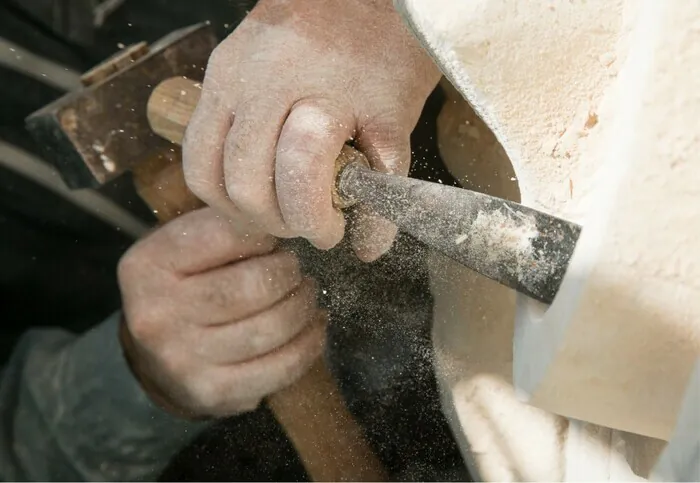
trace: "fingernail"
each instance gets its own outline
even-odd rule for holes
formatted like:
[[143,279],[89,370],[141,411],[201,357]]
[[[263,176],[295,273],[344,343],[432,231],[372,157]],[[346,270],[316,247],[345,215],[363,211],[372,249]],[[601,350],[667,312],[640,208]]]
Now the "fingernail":
[[329,250],[333,248],[338,245],[342,239],[342,234],[337,238],[325,238],[327,239],[319,238],[314,239],[312,238],[307,238],[308,241],[316,248],[324,251]]
[[300,235],[308,240],[315,248],[322,250],[328,250],[333,248],[341,242],[345,233],[345,220],[343,216],[339,214],[338,217],[333,219],[333,221],[324,226],[324,230],[312,230],[300,233]]
[[375,261],[390,250],[394,243],[396,235],[396,230],[391,230],[383,229],[381,233],[373,232],[369,233],[357,234],[353,237],[353,250],[360,260],[367,263]]
[[375,215],[358,210],[351,235],[353,250],[360,260],[366,262],[372,262],[376,260],[388,251],[393,245],[398,230],[394,224],[385,219]]
[[376,261],[390,250],[394,242],[393,238],[383,243],[376,243],[370,246],[366,245],[356,246],[353,247],[356,255],[360,260],[366,263],[370,263]]

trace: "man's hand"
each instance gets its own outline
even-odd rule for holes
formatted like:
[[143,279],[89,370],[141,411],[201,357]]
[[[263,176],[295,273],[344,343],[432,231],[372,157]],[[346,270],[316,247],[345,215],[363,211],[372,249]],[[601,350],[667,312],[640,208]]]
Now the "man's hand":
[[274,250],[274,238],[234,225],[208,208],[182,216],[135,245],[123,258],[118,269],[126,324],[122,339],[126,354],[136,375],[153,400],[177,414],[193,416],[225,416],[255,408],[264,397],[294,382],[321,355],[325,336],[326,316],[315,306],[315,288],[313,282],[302,278],[297,259],[291,254]]
[[[279,237],[305,237],[321,249],[331,248],[343,238],[345,226],[343,215],[332,206],[331,187],[334,181],[334,162],[344,143],[352,139],[376,170],[407,175],[411,156],[410,137],[426,100],[441,74],[403,24],[389,0],[261,0],[239,27],[214,52],[209,61],[201,99],[189,125],[184,142],[184,166],[188,186],[201,199],[225,213],[236,208],[268,232]],[[349,233],[357,255],[367,262],[375,259],[390,248],[397,230],[392,224],[358,208]]]

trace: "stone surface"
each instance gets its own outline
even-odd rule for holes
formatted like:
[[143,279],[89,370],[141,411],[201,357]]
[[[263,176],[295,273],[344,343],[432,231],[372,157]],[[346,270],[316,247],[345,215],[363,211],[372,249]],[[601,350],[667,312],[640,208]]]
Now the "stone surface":
[[696,83],[700,61],[700,5],[691,0],[656,1],[504,1],[395,0],[418,37],[435,56],[447,78],[467,100],[468,104],[453,96],[441,115],[439,139],[444,162],[466,185],[512,199],[518,192],[506,182],[515,177],[524,204],[583,223],[585,229],[559,296],[549,309],[514,295],[444,260],[435,259],[430,270],[435,303],[433,336],[445,408],[460,439],[465,459],[476,474],[487,480],[635,480],[647,478],[675,429],[691,375],[700,347],[697,247],[700,192],[692,153],[700,148],[700,131],[691,113],[700,112]]

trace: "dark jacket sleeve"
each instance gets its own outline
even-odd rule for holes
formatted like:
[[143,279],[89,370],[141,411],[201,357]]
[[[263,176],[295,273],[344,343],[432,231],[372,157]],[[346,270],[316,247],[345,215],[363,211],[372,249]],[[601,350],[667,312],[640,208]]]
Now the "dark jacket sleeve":
[[0,383],[0,479],[7,481],[37,480],[42,481],[116,481],[155,480],[173,456],[205,427],[205,423],[193,423],[174,418],[154,405],[142,390],[131,374],[123,355],[118,338],[119,314],[115,314],[100,325],[80,337],[61,330],[52,329],[31,331],[23,336],[2,373]]

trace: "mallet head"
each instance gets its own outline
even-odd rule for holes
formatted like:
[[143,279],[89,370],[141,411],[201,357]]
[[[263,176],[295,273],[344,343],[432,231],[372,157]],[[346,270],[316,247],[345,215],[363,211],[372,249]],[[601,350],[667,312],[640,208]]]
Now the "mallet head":
[[208,60],[217,42],[213,29],[207,22],[173,32],[150,46],[142,43],[130,47],[83,75],[84,88],[67,94],[29,116],[26,121],[27,127],[40,146],[47,160],[57,168],[67,186],[74,189],[100,186],[152,157],[171,149],[172,144],[152,132],[146,113],[146,107],[152,91],[162,80],[176,76],[182,76],[201,81]]

